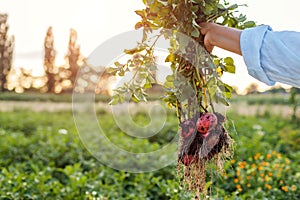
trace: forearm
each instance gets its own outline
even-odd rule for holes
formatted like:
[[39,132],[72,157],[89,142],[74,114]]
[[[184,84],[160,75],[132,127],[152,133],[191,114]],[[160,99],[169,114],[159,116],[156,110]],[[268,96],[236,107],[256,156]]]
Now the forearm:
[[242,55],[240,45],[240,39],[241,31],[237,29],[227,27],[212,23],[202,23],[201,25],[200,23],[201,29],[201,33],[205,35],[205,40],[206,46],[211,46],[211,51],[213,46],[216,46],[229,51],[233,52],[237,54]]

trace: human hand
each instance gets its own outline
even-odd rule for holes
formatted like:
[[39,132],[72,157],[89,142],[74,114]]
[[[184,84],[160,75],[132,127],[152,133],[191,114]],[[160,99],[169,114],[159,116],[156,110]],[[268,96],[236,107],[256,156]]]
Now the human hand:
[[220,47],[221,48],[232,52],[237,54],[242,55],[240,47],[240,40],[241,30],[236,29],[227,27],[213,23],[200,23],[200,31],[203,36],[204,34],[204,45],[206,49],[208,52],[212,52],[214,46]]
[[214,47],[213,42],[212,36],[213,38],[213,36],[209,30],[210,30],[209,28],[211,24],[209,23],[200,23],[200,27],[201,27],[200,31],[203,36],[204,34],[204,45],[207,51],[211,53]]

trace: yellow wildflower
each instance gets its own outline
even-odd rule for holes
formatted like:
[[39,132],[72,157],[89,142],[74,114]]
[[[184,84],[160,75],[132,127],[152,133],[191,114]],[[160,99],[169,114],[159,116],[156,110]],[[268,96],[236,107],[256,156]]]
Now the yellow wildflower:
[[288,192],[288,187],[286,186],[282,186],[281,189],[286,192]]
[[244,169],[247,163],[245,162],[239,162],[239,167],[242,169]]
[[238,179],[234,179],[234,183],[238,183],[239,180]]
[[265,176],[262,172],[262,174],[260,174],[260,177],[263,178]]
[[247,187],[251,187],[251,184],[249,183],[248,182]]
[[269,160],[271,158],[271,154],[267,154],[266,158],[267,157]]
[[272,189],[272,186],[268,184],[265,184],[265,187],[268,189]]
[[236,187],[237,189],[241,189],[241,185],[239,183]]
[[233,159],[234,160],[231,160],[232,165],[233,164],[237,161]]
[[294,185],[292,185],[291,189],[292,191],[296,191],[297,189],[298,188]]
[[270,177],[268,176],[267,177],[266,175],[265,180],[267,183],[270,179]]
[[270,172],[269,171],[268,176],[272,177],[274,175],[272,174],[274,173]]
[[285,162],[287,163],[285,164],[290,164],[290,160],[288,159],[287,158]]
[[276,176],[277,178],[281,177],[281,174],[277,174]]
[[260,157],[260,155],[262,154],[258,153],[254,156],[255,161],[256,160]]
[[280,180],[280,184],[283,184],[285,182],[282,180]]
[[277,158],[281,158],[283,156],[279,153],[277,153]]
[[263,162],[262,165],[264,166],[268,166],[270,164],[267,162]]
[[251,178],[251,176],[246,176],[247,180],[250,180]]
[[253,163],[251,166],[252,168],[256,168],[256,164]]

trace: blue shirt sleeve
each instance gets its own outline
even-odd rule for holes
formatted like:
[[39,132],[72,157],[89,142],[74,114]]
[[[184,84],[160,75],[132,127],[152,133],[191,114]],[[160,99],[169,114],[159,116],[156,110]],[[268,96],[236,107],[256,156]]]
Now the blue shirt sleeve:
[[248,73],[255,78],[269,85],[273,85],[277,82],[288,84],[296,87],[300,87],[300,32],[288,31],[282,31],[278,32],[272,31],[271,27],[265,25],[252,28],[246,29],[241,33],[240,44],[243,57],[248,70]]

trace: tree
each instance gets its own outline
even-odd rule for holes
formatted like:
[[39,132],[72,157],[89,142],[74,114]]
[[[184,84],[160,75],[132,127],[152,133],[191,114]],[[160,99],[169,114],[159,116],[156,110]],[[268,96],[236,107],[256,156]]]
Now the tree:
[[12,64],[13,55],[14,47],[14,36],[9,36],[8,33],[9,26],[7,22],[8,15],[6,14],[0,14],[0,92],[3,91],[7,90],[7,76],[11,68]]
[[76,77],[78,71],[80,66],[80,62],[82,61],[80,50],[80,47],[77,42],[77,34],[76,30],[72,29],[70,29],[70,35],[69,39],[68,52],[66,56],[71,74],[70,81],[71,79],[72,84],[74,84]]
[[258,93],[258,89],[259,87],[257,83],[251,83],[245,90],[247,95],[248,94],[254,94]]
[[48,92],[54,92],[55,90],[55,78],[57,71],[55,64],[56,52],[54,48],[54,37],[52,31],[52,27],[50,26],[47,31],[44,43],[45,52],[44,59],[44,67],[47,78],[48,79],[47,84],[47,88]]

